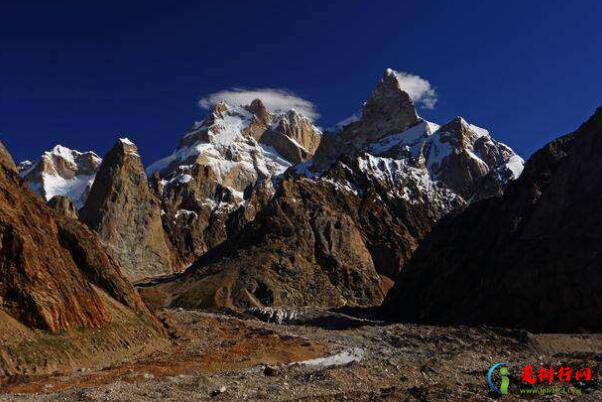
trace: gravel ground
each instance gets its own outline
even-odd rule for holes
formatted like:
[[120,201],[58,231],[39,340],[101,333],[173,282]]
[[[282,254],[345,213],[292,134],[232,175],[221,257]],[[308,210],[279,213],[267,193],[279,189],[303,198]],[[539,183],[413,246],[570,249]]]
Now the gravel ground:
[[[602,359],[602,334],[532,334],[525,331],[483,327],[443,327],[408,324],[388,324],[333,312],[308,310],[287,314],[254,314],[254,318],[185,310],[163,310],[159,315],[168,328],[175,346],[172,350],[145,360],[93,372],[84,370],[70,375],[14,379],[2,386],[0,400],[13,401],[95,400],[129,401],[165,400],[170,401],[193,400],[236,401],[245,400],[308,400],[329,401],[352,400],[447,400],[458,401],[499,399],[487,384],[487,371],[495,362],[509,362],[510,391],[504,400],[519,400],[522,368],[530,364],[535,368],[568,366],[574,368],[590,367],[594,373],[591,381],[566,383],[555,381],[552,386],[560,386],[574,394],[536,395],[530,399],[601,401],[602,397],[600,370]],[[263,321],[277,316],[280,324]]]

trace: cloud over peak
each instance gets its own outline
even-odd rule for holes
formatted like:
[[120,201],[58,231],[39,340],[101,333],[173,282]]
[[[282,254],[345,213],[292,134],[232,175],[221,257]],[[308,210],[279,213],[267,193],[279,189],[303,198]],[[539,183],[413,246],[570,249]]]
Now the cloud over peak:
[[287,90],[270,88],[260,88],[247,90],[238,88],[234,88],[227,90],[223,90],[209,95],[199,100],[198,104],[202,108],[209,109],[214,105],[222,101],[234,106],[242,106],[249,105],[254,99],[260,99],[269,111],[275,113],[281,113],[293,109],[301,113],[312,120],[316,120],[319,116],[313,103],[297,96],[293,93]]
[[406,72],[396,71],[388,68],[387,72],[394,74],[398,81],[401,89],[408,93],[408,94],[415,104],[426,109],[434,109],[438,96],[435,90],[432,86],[430,82],[417,75],[414,75]]

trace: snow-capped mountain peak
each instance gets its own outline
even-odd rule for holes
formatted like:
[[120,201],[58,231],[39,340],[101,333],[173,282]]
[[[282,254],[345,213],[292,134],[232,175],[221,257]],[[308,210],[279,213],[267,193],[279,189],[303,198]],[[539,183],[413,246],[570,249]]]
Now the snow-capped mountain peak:
[[77,208],[83,206],[102,160],[97,154],[91,151],[83,153],[61,145],[57,145],[49,151],[44,152],[39,160],[33,163],[29,161],[24,161],[19,164],[19,173],[33,191],[48,200],[56,195],[67,196]]
[[[208,242],[217,241],[214,237],[220,238],[225,231],[225,220],[228,215],[243,205],[248,205],[251,189],[257,185],[270,189],[270,179],[277,177],[291,166],[312,157],[319,144],[322,132],[306,116],[295,110],[277,112],[268,110],[261,100],[255,99],[248,105],[233,105],[222,102],[216,103],[203,121],[194,124],[180,140],[174,152],[148,166],[147,173],[158,193],[162,197],[166,226],[176,231],[191,231],[195,250],[182,250],[183,258],[204,252]],[[209,241],[206,236],[214,240]]]
[[216,168],[218,178],[223,179],[234,165],[246,171],[253,182],[259,177],[266,177],[280,174],[299,159],[306,159],[312,155],[319,143],[321,132],[310,120],[297,111],[291,110],[284,113],[270,113],[258,98],[247,106],[233,106],[221,101],[214,105],[209,115],[200,123],[196,123],[181,139],[175,151],[170,155],[150,165],[147,169],[149,176],[156,172],[165,177],[179,173],[183,167],[195,165],[205,165]]
[[[364,105],[361,114],[339,125],[339,131],[324,138],[323,143],[313,160],[297,167],[295,171],[299,174],[315,178],[324,174],[342,158],[358,158],[361,170],[390,189],[390,193],[398,193],[412,203],[419,199],[434,205],[443,206],[442,211],[456,198],[464,203],[500,194],[509,180],[515,179],[520,175],[524,161],[507,146],[495,140],[487,130],[469,123],[460,116],[441,126],[418,117],[411,95],[406,90],[412,92],[412,88],[405,88],[410,84],[422,85],[423,92],[430,90],[427,82],[416,76],[403,76],[391,69],[387,69],[369,99]],[[401,80],[405,81],[403,90]]]

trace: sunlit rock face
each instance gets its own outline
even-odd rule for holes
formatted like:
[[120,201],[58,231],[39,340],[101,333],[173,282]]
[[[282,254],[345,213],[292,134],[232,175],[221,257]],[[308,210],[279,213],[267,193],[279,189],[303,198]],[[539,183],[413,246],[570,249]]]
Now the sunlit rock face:
[[170,248],[162,226],[160,202],[151,189],[136,146],[129,139],[119,139],[105,157],[99,169],[94,183],[84,206],[80,211],[80,219],[96,232],[107,247],[108,251],[120,264],[125,275],[132,280],[138,280],[147,277],[156,276],[173,272],[173,261]]

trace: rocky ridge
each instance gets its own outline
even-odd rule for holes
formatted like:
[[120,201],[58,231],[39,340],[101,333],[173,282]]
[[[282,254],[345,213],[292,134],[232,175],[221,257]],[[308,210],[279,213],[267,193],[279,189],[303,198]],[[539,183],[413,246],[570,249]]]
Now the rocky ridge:
[[478,199],[499,195],[506,184],[520,174],[523,161],[510,148],[494,140],[487,131],[457,118],[442,127],[419,118],[410,98],[401,88],[392,71],[388,69],[365,106],[361,118],[345,127],[342,132],[324,136],[315,157],[288,170],[277,184],[275,194],[264,208],[259,208],[254,220],[246,225],[243,230],[203,256],[184,274],[171,281],[144,290],[144,294],[161,298],[166,305],[200,308],[207,307],[225,307],[236,309],[271,306],[331,305],[376,305],[382,301],[393,280],[403,268],[421,239],[442,216]]
[[460,214],[444,219],[423,242],[389,294],[384,307],[391,316],[399,319],[449,323],[481,323],[555,331],[574,331],[580,328],[599,330],[602,322],[602,301],[599,290],[602,283],[601,223],[598,207],[602,201],[602,165],[598,156],[602,151],[602,107],[591,118],[574,132],[549,143],[530,158],[521,177],[509,185],[503,197],[490,199],[473,204]]
[[17,171],[17,167],[10,153],[2,141],[0,141],[0,162],[3,166],[9,170],[14,172]]

